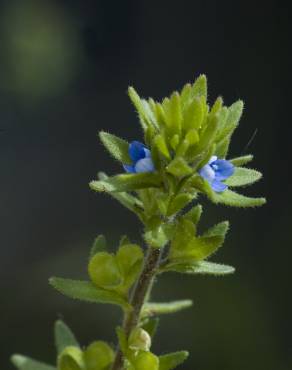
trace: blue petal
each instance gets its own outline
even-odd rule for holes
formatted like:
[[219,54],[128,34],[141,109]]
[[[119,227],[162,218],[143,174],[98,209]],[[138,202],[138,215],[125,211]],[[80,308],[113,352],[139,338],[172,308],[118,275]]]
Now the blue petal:
[[204,166],[199,170],[199,174],[206,180],[211,184],[212,182],[215,178],[215,172],[212,167],[208,164]]
[[212,182],[211,186],[212,188],[215,192],[222,192],[227,189],[227,185],[216,179]]
[[144,149],[145,157],[146,158],[151,158],[151,154],[150,150],[145,147]]
[[155,170],[154,165],[151,158],[145,158],[138,160],[136,164],[135,165],[135,172],[137,173],[152,172]]
[[132,161],[135,163],[139,160],[145,158],[146,154],[145,153],[146,146],[142,143],[137,141],[134,141],[130,143],[129,148],[129,155]]
[[135,167],[132,165],[128,165],[124,164],[123,167],[127,173],[135,173],[136,171],[135,172]]
[[230,177],[234,172],[234,167],[232,163],[226,160],[221,159],[217,159],[216,161],[212,163],[212,166],[216,166],[217,167],[215,171],[216,175],[216,180],[224,180]]

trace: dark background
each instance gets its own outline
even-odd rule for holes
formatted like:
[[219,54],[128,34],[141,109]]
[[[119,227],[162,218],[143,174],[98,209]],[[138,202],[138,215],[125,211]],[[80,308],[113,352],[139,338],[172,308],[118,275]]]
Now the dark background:
[[[288,100],[291,76],[291,14],[285,1],[210,1],[39,1],[9,0],[0,4],[0,169],[1,177],[0,204],[1,246],[0,291],[0,355],[1,369],[10,370],[9,357],[12,352],[22,353],[52,363],[55,359],[52,331],[53,322],[58,317],[63,317],[84,345],[97,338],[115,342],[114,327],[120,320],[120,311],[110,306],[87,305],[62,297],[48,286],[47,279],[52,275],[76,278],[86,277],[87,254],[93,238],[100,232],[106,233],[114,246],[120,234],[127,233],[134,241],[139,241],[140,225],[132,215],[107,196],[97,195],[90,191],[87,184],[100,169],[112,174],[122,171],[120,165],[111,160],[97,140],[97,131],[104,129],[131,140],[142,138],[135,113],[126,94],[127,85],[134,85],[143,96],[160,99],[202,73],[207,75],[209,83],[209,99],[211,103],[220,93],[228,106],[240,97],[246,104],[240,128],[235,134],[230,155],[234,156],[251,152],[255,154],[254,166],[264,172],[264,180],[244,192],[250,194],[267,196],[268,204],[260,209],[242,210],[206,205],[202,227],[227,218],[231,220],[231,230],[225,246],[212,260],[236,266],[237,274],[223,278],[164,275],[154,289],[154,299],[159,300],[191,297],[195,301],[192,309],[163,319],[153,347],[156,354],[187,348],[191,353],[189,360],[182,368],[186,370],[291,370],[292,349],[291,334],[291,180],[289,163],[291,134],[291,104]],[[245,148],[256,130],[255,139]]]

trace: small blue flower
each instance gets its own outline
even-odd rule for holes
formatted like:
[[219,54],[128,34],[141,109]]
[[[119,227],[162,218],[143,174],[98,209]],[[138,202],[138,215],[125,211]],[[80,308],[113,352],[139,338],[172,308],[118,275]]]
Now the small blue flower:
[[129,148],[129,154],[131,161],[132,159],[132,163],[133,164],[129,165],[124,164],[123,166],[126,172],[131,173],[136,173],[153,172],[155,169],[151,156],[151,153],[149,149],[142,143],[137,141],[134,141],[130,143]]
[[234,167],[232,163],[226,160],[222,159],[218,159],[217,156],[212,156],[208,163],[199,170],[199,174],[211,185],[212,189],[216,192],[222,192],[227,189],[227,185],[221,182],[221,181],[226,179],[233,175],[234,171]]

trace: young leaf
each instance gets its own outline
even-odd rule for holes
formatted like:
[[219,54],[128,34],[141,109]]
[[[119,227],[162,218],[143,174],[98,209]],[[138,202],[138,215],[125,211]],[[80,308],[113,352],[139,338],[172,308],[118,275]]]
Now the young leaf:
[[185,111],[184,117],[184,121],[183,125],[185,130],[187,131],[193,129],[198,129],[201,127],[204,116],[203,105],[202,99],[201,99],[197,96],[188,107]]
[[228,206],[243,207],[254,207],[261,206],[266,203],[266,199],[264,198],[257,198],[247,197],[237,193],[228,189],[221,193],[213,193],[211,198],[215,203],[219,203],[224,204]]
[[160,134],[161,135],[156,135],[154,139],[154,144],[158,150],[165,158],[170,159],[170,154],[165,140],[164,136]]
[[89,302],[97,303],[112,304],[118,305],[125,309],[130,309],[130,306],[124,298],[115,292],[102,289],[95,287],[91,282],[87,281],[83,281],[67,279],[52,277],[49,281],[52,286],[61,293],[71,298]]
[[128,149],[129,151],[129,146],[128,142],[116,136],[103,131],[102,130],[99,134],[100,139],[105,147],[113,157],[124,164],[131,164],[131,160],[129,156]]
[[58,370],[84,370],[85,368],[84,357],[83,352],[80,348],[73,346],[69,346],[71,347],[66,347],[62,353],[58,357]]
[[[110,192],[110,195],[115,199],[121,203],[124,207],[135,213],[138,217],[143,218],[143,213],[142,208],[143,210],[143,205],[141,201],[136,197],[128,193],[124,192]],[[99,172],[98,176],[101,181],[108,179],[108,177],[105,173],[101,172]]]
[[107,250],[106,249],[106,240],[104,236],[105,235],[98,235],[95,239],[91,248],[90,255],[90,260],[96,253]]
[[180,97],[178,93],[174,92],[171,96],[170,101],[166,100],[168,103],[164,105],[165,114],[166,122],[169,131],[173,134],[177,133],[179,134],[181,130],[182,116]]
[[231,159],[230,162],[235,166],[241,166],[246,164],[253,160],[253,155],[244,155],[246,156],[242,156]]
[[243,186],[251,184],[257,181],[262,177],[261,173],[255,170],[241,167],[235,167],[235,169],[234,174],[224,181],[228,186],[232,187]]
[[67,325],[61,320],[57,320],[55,324],[54,330],[55,336],[55,343],[57,350],[58,355],[60,355],[66,347],[73,346],[78,347],[79,349],[79,344],[76,339],[73,333]]
[[168,207],[167,214],[167,216],[170,216],[175,214],[181,210],[190,202],[194,199],[194,195],[189,193],[180,193],[171,201]]
[[196,149],[192,155],[197,155],[201,153],[202,152],[206,152],[210,146],[212,146],[213,143],[216,136],[219,125],[218,115],[213,115],[215,116],[211,116],[205,129],[202,133],[200,139],[200,140],[196,148]]
[[145,109],[141,99],[133,87],[129,87],[128,92],[130,98],[138,113],[140,120],[142,128],[145,131],[147,127],[150,123],[149,117],[147,116],[147,112],[145,112]]
[[185,263],[178,260],[179,261],[173,261],[169,263],[165,266],[161,268],[160,272],[165,272],[170,271],[189,274],[206,274],[218,276],[223,275],[234,273],[235,269],[231,266],[220,264],[215,263],[207,261],[199,261],[191,263],[190,261]]
[[159,357],[159,370],[170,370],[174,369],[179,365],[185,361],[189,355],[190,354],[186,351],[178,351],[180,352],[176,352],[160,356]]
[[238,99],[238,101],[232,104],[228,109],[228,115],[225,123],[223,127],[220,128],[220,132],[216,139],[217,143],[226,137],[231,135],[238,125],[240,119],[243,111],[243,107],[244,105],[242,101]]
[[11,357],[11,361],[15,367],[16,367],[20,370],[56,370],[56,367],[34,360],[28,357],[23,356],[18,354],[16,354]]
[[128,344],[126,335],[122,327],[118,326],[116,329],[116,331],[119,343],[121,350],[125,355],[128,349]]
[[166,171],[176,177],[183,177],[189,175],[193,173],[193,171],[192,169],[182,157],[177,157],[166,167]]
[[171,314],[182,310],[191,307],[193,303],[191,300],[179,300],[177,301],[170,302],[164,303],[158,303],[150,302],[152,303],[147,303],[143,306],[142,315],[143,316],[152,316],[164,314]]
[[203,97],[207,98],[207,79],[205,75],[200,75],[196,80],[194,84],[192,85],[191,94],[192,97],[201,96],[205,96]]
[[139,173],[135,174],[123,174],[110,177],[104,180],[98,181],[91,181],[89,185],[92,190],[99,192],[110,192],[108,193],[117,192],[125,192],[154,187],[159,187],[161,184],[161,176],[157,173]]
[[189,220],[195,224],[196,225],[197,225],[201,217],[202,211],[202,206],[199,204],[191,208],[188,212],[183,215],[183,218]]
[[173,229],[173,225],[169,224],[165,224],[161,226],[156,227],[158,228],[151,229],[145,232],[144,237],[145,240],[147,244],[154,248],[161,248],[165,246],[168,242],[171,236]]
[[119,242],[119,246],[127,245],[128,244],[132,244],[128,236],[126,235],[122,235]]
[[144,322],[144,319],[143,321],[142,328],[147,331],[151,338],[153,339],[157,330],[159,322],[159,318],[157,317],[147,317]]

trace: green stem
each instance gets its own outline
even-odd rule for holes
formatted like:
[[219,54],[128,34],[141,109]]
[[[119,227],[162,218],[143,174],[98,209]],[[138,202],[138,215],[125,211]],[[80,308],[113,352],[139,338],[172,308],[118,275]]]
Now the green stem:
[[[144,266],[140,276],[133,290],[132,296],[130,302],[133,308],[125,316],[123,326],[124,331],[127,338],[128,338],[132,330],[138,325],[143,305],[148,294],[149,289],[152,287],[152,284],[160,258],[161,254],[161,249],[149,248],[148,253],[145,259]],[[120,348],[118,347],[113,365],[111,370],[119,370],[123,369],[123,363],[124,361],[123,354]]]

